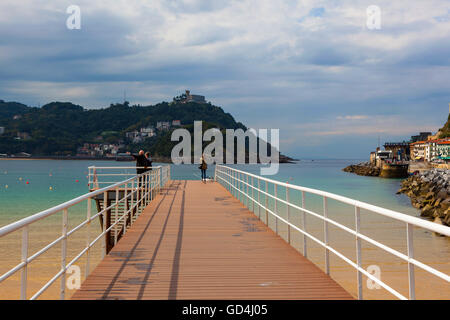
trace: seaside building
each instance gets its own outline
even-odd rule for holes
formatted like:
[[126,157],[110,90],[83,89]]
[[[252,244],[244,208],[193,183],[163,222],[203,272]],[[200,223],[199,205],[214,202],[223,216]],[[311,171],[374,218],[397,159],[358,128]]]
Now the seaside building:
[[179,120],[173,120],[172,122],[172,126],[181,126],[181,121]]
[[402,141],[404,142],[386,142],[384,145],[384,149],[388,151],[392,151],[393,157],[397,159],[398,160],[409,160],[410,158],[410,143],[408,142]]
[[447,161],[445,162],[450,162],[450,140],[443,140],[445,141],[441,141],[436,144],[437,154],[438,158]]
[[0,135],[2,135],[5,131],[5,127],[0,127]]
[[425,161],[426,157],[427,150],[427,145],[426,141],[417,141],[410,144],[410,156],[411,160],[418,161]]

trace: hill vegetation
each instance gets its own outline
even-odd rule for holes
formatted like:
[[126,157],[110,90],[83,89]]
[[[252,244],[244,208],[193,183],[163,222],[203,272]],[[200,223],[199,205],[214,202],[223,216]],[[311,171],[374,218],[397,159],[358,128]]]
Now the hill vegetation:
[[448,119],[444,127],[439,130],[441,132],[439,137],[442,138],[450,137],[450,115],[449,113]]
[[179,120],[184,128],[193,133],[193,123],[197,120],[203,120],[203,130],[215,127],[223,131],[227,129],[247,129],[242,123],[236,122],[232,115],[225,112],[221,107],[215,106],[210,103],[196,103],[164,102],[149,106],[130,105],[126,102],[122,104],[111,104],[108,108],[98,109],[87,109],[69,102],[54,102],[47,104],[40,108],[31,107],[15,102],[5,102],[0,99],[0,127],[4,127],[5,131],[0,137],[0,154],[14,154],[22,152],[30,153],[34,156],[76,156],[78,148],[86,143],[95,144],[115,144],[121,146],[119,152],[136,152],[140,149],[151,151],[152,156],[169,158],[174,145],[179,142],[171,142],[171,134],[175,127],[165,131],[157,130],[157,134],[138,143],[134,143],[126,137],[126,132],[130,132],[144,127],[155,126],[157,122]]

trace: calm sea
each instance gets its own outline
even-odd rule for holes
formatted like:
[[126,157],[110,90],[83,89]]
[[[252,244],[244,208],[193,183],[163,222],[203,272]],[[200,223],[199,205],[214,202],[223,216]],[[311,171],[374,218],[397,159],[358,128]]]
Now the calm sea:
[[[56,205],[88,192],[88,166],[132,166],[133,162],[89,161],[27,160],[1,160],[0,165],[0,226]],[[340,169],[359,160],[305,160],[295,164],[282,164],[278,173],[272,179],[312,188],[328,191],[414,216],[419,216],[419,211],[412,207],[408,196],[395,194],[400,186],[401,180],[364,177],[344,172]],[[450,239],[437,236],[429,232],[418,229],[415,233],[415,255],[417,259],[430,265],[445,273],[450,274]],[[382,279],[399,289],[401,293],[407,296],[407,264],[368,244],[363,244],[363,266],[367,268],[374,265],[380,267]],[[381,242],[406,253],[405,228],[403,224],[362,211],[361,215],[363,232]],[[417,298],[450,298],[450,288],[440,280],[417,269]],[[355,272],[346,263],[336,257],[332,257],[332,277],[353,294],[356,295]],[[55,217],[41,224],[35,231],[33,245],[38,244],[42,247],[50,237],[55,237],[61,232],[60,219]],[[331,228],[330,243],[350,258],[355,259],[355,242],[353,237]],[[12,244],[20,243],[19,235],[10,237],[10,241],[1,242],[3,259],[0,264],[0,274],[13,266],[18,257],[19,248],[13,248]],[[330,216],[353,229],[354,223],[354,209],[329,201]],[[59,255],[57,251],[36,268],[38,276],[34,277],[29,289],[38,288],[51,276],[50,271],[43,272],[50,264],[57,270],[59,261],[51,261]],[[200,173],[196,165],[171,166],[172,179],[200,179]],[[323,250],[309,241],[309,256],[319,267],[323,268]],[[70,220],[73,226],[82,221],[85,214],[85,206],[70,209]],[[368,289],[372,286],[368,282],[364,293],[366,298],[392,298],[383,290]],[[322,224],[313,218],[308,219],[308,226],[311,232],[321,238]],[[307,208],[321,213],[321,199],[317,197],[307,197]],[[259,175],[259,165],[233,166]],[[303,245],[301,237],[294,234],[292,243],[301,253]],[[83,244],[83,236],[71,248],[74,255]],[[18,287],[18,278],[5,284],[9,288]],[[5,291],[0,284],[0,298],[11,298]],[[300,204],[300,194],[293,193],[290,199]],[[280,226],[280,235],[286,239],[288,229]],[[213,176],[215,167],[209,166],[208,175]],[[285,214],[286,208],[279,206],[280,214]],[[272,219],[268,223],[273,229],[276,222]],[[55,298],[51,291],[45,298]],[[294,222],[297,216],[295,212],[291,212]],[[285,192],[279,189],[279,194]]]

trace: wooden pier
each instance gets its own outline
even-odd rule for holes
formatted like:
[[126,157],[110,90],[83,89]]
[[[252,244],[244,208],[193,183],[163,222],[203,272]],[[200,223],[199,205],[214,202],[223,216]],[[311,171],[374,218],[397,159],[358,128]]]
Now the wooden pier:
[[339,299],[352,299],[351,295],[315,265],[304,257],[277,235],[218,183],[176,180],[167,184],[138,218],[132,226],[86,279],[79,290],[73,295],[71,299]]

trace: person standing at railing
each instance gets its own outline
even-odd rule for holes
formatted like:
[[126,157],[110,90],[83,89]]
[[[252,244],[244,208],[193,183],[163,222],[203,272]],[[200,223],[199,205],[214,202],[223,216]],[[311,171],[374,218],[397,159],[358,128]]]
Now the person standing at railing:
[[147,163],[147,158],[145,157],[144,152],[143,150],[140,150],[138,154],[139,155],[132,154],[133,157],[136,161],[136,172],[138,175],[143,173],[146,171],[145,167],[147,167],[148,161]]
[[206,176],[207,164],[205,160],[204,155],[202,155],[202,157],[200,159],[201,164],[200,164],[199,168],[201,171],[201,173],[202,181],[206,183]]
[[147,162],[145,171],[149,171],[152,170],[152,160],[150,156],[150,152],[146,152],[145,155]]

